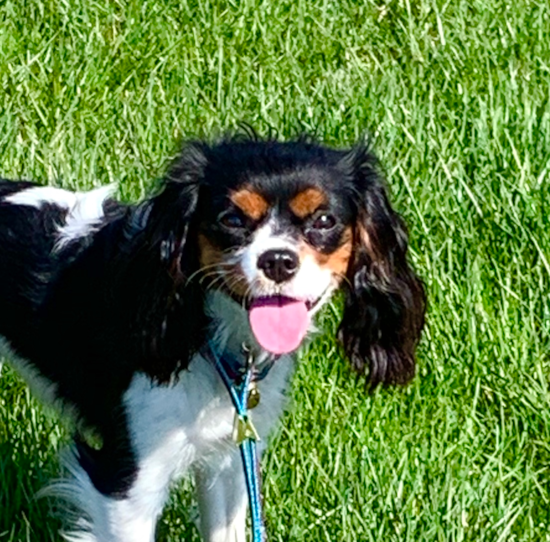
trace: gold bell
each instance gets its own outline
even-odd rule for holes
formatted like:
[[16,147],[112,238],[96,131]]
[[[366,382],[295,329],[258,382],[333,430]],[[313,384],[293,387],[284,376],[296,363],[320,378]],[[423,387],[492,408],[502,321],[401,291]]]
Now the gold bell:
[[248,409],[253,409],[259,404],[261,396],[259,391],[256,385],[253,384],[250,389],[249,392],[247,400],[247,405]]

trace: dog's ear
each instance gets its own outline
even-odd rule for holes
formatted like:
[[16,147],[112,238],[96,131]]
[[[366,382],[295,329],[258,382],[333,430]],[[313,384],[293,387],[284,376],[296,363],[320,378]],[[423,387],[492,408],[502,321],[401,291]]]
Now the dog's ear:
[[[166,265],[176,281],[185,279],[185,271],[181,266],[187,263],[182,260],[194,221],[198,203],[201,184],[207,162],[202,143],[189,143],[172,163],[164,179],[162,192],[150,201],[150,215],[147,221],[154,226],[149,232],[150,236],[149,243],[154,250],[158,250],[162,262]],[[188,265],[193,265],[191,259],[187,258]]]
[[120,281],[133,298],[129,303],[135,306],[133,318],[136,341],[139,346],[142,369],[153,377],[161,381],[167,380],[177,371],[186,367],[192,355],[200,346],[206,323],[203,308],[203,290],[198,279],[199,259],[197,239],[197,210],[207,163],[207,159],[201,143],[188,144],[169,168],[158,194],[135,207],[127,221],[124,235],[127,240],[128,256],[124,258],[126,270]]
[[339,337],[354,369],[361,374],[367,374],[371,390],[379,384],[406,384],[415,374],[415,350],[423,326],[426,303],[424,286],[407,261],[408,238],[405,224],[389,203],[376,158],[366,146],[354,148],[345,156],[341,163],[348,175],[352,175],[356,197],[356,221],[354,229],[354,248],[347,272],[347,289],[343,317],[339,331]]

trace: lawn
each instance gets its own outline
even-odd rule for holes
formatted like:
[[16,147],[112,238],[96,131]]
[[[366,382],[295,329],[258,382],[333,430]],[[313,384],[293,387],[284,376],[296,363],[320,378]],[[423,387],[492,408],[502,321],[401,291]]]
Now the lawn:
[[[548,1],[308,0],[110,0],[105,2],[66,0],[5,0],[0,3],[0,175],[83,189],[117,181],[121,198],[134,201],[156,182],[182,138],[214,137],[247,121],[262,134],[276,133],[284,139],[305,131],[332,145],[345,146],[370,133],[385,167],[393,202],[410,226],[411,260],[426,283],[430,304],[414,382],[403,390],[381,389],[369,396],[348,369],[332,336],[340,315],[338,301],[322,314],[321,325],[326,331],[304,353],[294,382],[292,405],[264,460],[266,506],[271,541],[417,541],[550,541],[550,5]],[[65,444],[69,432],[31,398],[24,386],[5,365],[0,380],[0,542],[58,541],[50,503],[34,495],[58,469],[56,450]],[[158,528],[158,541],[197,540],[188,483],[174,493]]]

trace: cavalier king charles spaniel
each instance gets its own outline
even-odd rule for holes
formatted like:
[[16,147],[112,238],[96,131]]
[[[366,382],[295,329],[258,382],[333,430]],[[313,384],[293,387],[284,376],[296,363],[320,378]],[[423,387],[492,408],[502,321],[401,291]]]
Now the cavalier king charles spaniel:
[[0,181],[0,351],[43,401],[59,408],[75,423],[74,445],[67,463],[69,475],[53,485],[58,495],[69,500],[77,517],[66,539],[83,542],[153,542],[156,522],[168,495],[171,482],[185,475],[194,476],[199,507],[201,535],[208,542],[245,542],[248,500],[240,457],[232,438],[234,408],[223,382],[203,350],[207,343],[238,360],[252,354],[263,377],[256,382],[262,400],[251,413],[263,446],[282,412],[298,349],[313,329],[314,316],[337,289],[342,288],[345,299],[338,337],[353,370],[366,376],[369,386],[407,383],[415,373],[414,352],[424,323],[425,289],[407,260],[407,235],[404,223],[390,205],[375,157],[365,144],[346,150],[336,150],[304,138],[286,142],[233,136],[217,143],[189,142],[169,169],[157,194],[133,206],[113,200],[111,186],[79,193],[27,182]]

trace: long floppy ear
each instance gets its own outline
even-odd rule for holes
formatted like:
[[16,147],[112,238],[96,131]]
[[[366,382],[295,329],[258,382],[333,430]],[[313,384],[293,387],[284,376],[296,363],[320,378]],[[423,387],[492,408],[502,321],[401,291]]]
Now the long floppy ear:
[[353,177],[357,199],[357,216],[354,231],[354,249],[347,273],[347,290],[343,318],[338,333],[353,368],[362,375],[368,372],[368,380],[372,390],[378,385],[405,384],[411,380],[415,372],[415,350],[423,327],[426,302],[424,286],[407,261],[408,236],[405,224],[389,203],[376,159],[366,146],[351,150],[344,159],[342,164]]
[[196,212],[207,160],[201,143],[187,145],[168,170],[160,193],[152,198],[145,201],[132,210],[128,220],[126,234],[129,256],[125,259],[130,270],[126,275],[133,281],[132,285],[125,285],[126,289],[134,289],[135,308],[134,323],[135,342],[139,345],[142,369],[160,382],[167,380],[178,370],[186,368],[191,356],[199,348],[206,322],[202,309],[203,299],[203,289],[197,280],[192,280],[199,266],[196,225],[197,219]]
[[[162,192],[148,202],[150,209],[150,216],[148,216],[149,230],[149,243],[151,247],[159,248],[161,260],[169,265],[173,273],[177,274],[182,272],[182,255],[188,240],[198,202],[201,183],[207,163],[203,144],[197,143],[189,143],[172,163],[164,179]],[[178,280],[185,278],[181,276],[174,279]]]

